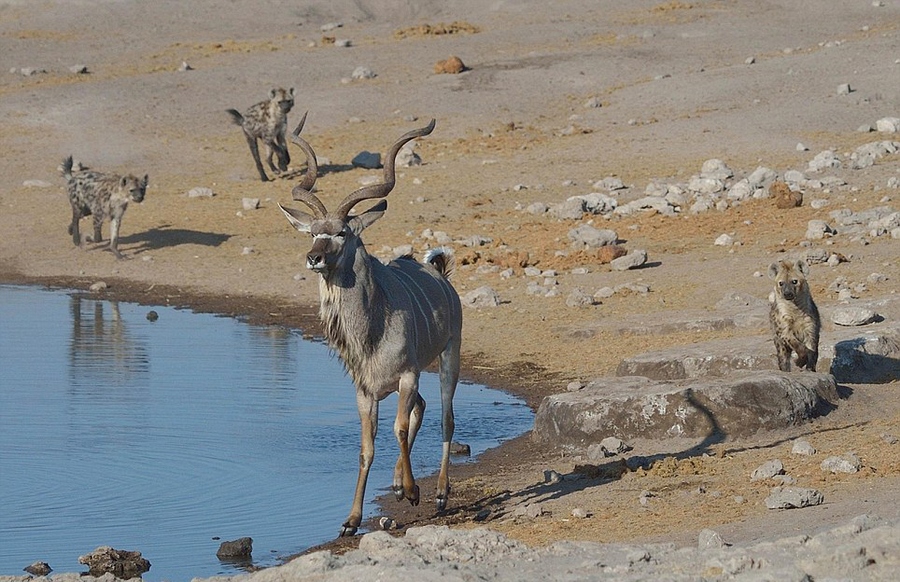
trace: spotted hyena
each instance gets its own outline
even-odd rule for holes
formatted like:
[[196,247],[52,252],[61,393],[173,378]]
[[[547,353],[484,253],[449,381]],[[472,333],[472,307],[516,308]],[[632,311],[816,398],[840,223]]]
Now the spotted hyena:
[[770,265],[768,271],[769,277],[775,279],[775,288],[770,297],[771,304],[770,317],[779,368],[786,372],[791,370],[791,352],[795,352],[797,367],[815,371],[818,357],[818,346],[821,324],[818,310],[812,298],[807,280],[808,270],[807,264],[804,260],[790,261],[783,260]]
[[[242,114],[234,109],[226,110],[231,116],[234,123],[242,127],[244,133],[259,174],[262,181],[269,181],[260,159],[257,140],[262,140],[266,147],[268,164],[271,170],[276,174],[286,171],[290,162],[290,158],[285,138],[287,126],[287,115],[294,105],[294,89],[286,90],[282,88],[270,90],[269,99],[253,105]],[[273,152],[278,158],[278,168],[272,163]]]
[[148,174],[139,179],[133,175],[122,176],[115,174],[109,174],[88,170],[73,171],[73,160],[70,155],[62,162],[62,173],[67,181],[67,191],[72,210],[72,221],[68,229],[76,246],[80,246],[82,242],[79,227],[80,219],[87,216],[93,216],[93,237],[87,237],[88,242],[102,242],[101,228],[103,220],[108,217],[110,221],[110,239],[109,248],[117,258],[124,258],[117,248],[119,230],[123,216],[130,201],[141,203],[144,199],[148,182]]

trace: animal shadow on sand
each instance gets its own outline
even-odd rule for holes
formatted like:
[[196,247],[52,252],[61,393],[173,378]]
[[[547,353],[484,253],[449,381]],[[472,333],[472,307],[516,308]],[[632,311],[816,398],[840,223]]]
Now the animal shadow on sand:
[[228,240],[233,235],[221,233],[214,233],[178,228],[174,228],[170,225],[165,225],[120,238],[120,242],[129,245],[138,245],[130,249],[134,254],[182,245],[197,245],[213,247],[218,247]]
[[[707,418],[709,429],[706,435],[700,442],[681,451],[661,453],[650,455],[619,455],[599,464],[586,463],[575,466],[573,471],[556,479],[545,478],[544,482],[534,484],[518,491],[503,490],[483,497],[463,499],[440,514],[438,521],[449,523],[471,521],[488,522],[509,517],[509,509],[559,499],[573,493],[603,486],[620,479],[629,472],[639,469],[649,470],[656,464],[670,458],[680,461],[706,455],[717,457],[730,452],[738,452],[744,449],[726,449],[724,445],[728,435],[711,411],[689,391],[686,396],[691,405]],[[773,448],[799,437],[794,435],[789,438],[778,438],[773,442],[755,445],[751,448]],[[815,416],[825,416],[835,409],[837,405],[823,403],[815,412]],[[851,388],[839,384],[838,391],[840,400],[848,398],[852,392]],[[424,524],[420,523],[402,523],[403,528]],[[422,522],[426,523],[433,522],[435,518],[425,518]],[[373,529],[377,529],[372,519]],[[527,435],[519,438],[531,438]]]
[[[328,174],[350,171],[357,168],[351,164],[338,164],[326,163],[318,166],[318,176],[321,177]],[[286,172],[281,173],[278,178],[283,180],[294,179],[303,176],[307,170],[307,166],[305,165],[295,169],[290,169]]]

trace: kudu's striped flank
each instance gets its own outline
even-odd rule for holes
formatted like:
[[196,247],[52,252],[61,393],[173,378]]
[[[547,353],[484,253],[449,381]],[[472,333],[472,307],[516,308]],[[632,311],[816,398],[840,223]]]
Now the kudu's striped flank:
[[452,401],[458,380],[462,319],[460,299],[448,280],[454,262],[450,249],[437,249],[428,253],[423,264],[407,256],[385,264],[368,254],[359,234],[383,215],[388,205],[384,199],[360,214],[350,215],[352,208],[363,200],[385,197],[395,185],[395,158],[401,147],[412,139],[432,133],[434,120],[426,127],[406,133],[392,145],[384,162],[384,183],[362,187],[349,195],[331,212],[312,191],[318,172],[315,153],[307,142],[299,137],[299,125],[290,138],[306,153],[308,168],[301,182],[292,191],[293,199],[307,205],[312,214],[279,206],[296,230],[313,235],[313,246],[306,256],[307,267],[320,275],[320,315],[328,343],[338,353],[355,384],[361,427],[361,444],[358,479],[351,510],[340,535],[354,535],[361,522],[366,481],[374,455],[374,441],[377,430],[379,402],[394,391],[400,393],[394,431],[400,450],[391,487],[399,501],[405,498],[417,506],[420,494],[411,470],[410,453],[425,410],[425,401],[417,391],[421,371],[437,358],[439,365],[441,390],[443,450],[436,496],[437,510],[445,510],[450,489],[448,474],[450,444],[454,431]]

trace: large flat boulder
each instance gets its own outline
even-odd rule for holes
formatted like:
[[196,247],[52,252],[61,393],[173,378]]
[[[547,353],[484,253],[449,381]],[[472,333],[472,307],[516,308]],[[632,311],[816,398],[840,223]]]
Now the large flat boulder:
[[777,429],[797,424],[830,410],[838,401],[837,385],[832,375],[813,373],[784,373],[777,371],[748,371],[734,374],[727,378],[714,378],[659,381],[644,377],[605,377],[590,382],[581,390],[553,395],[545,398],[539,408],[535,418],[533,437],[540,442],[564,446],[583,447],[613,435],[623,439],[642,438],[660,439],[672,436],[705,437],[717,434],[732,436],[747,436],[764,429]]
[[[657,380],[671,380],[729,376],[738,371],[755,370],[777,370],[774,344],[769,336],[750,336],[698,343],[639,354],[622,360],[615,371],[617,376],[642,376]],[[900,325],[878,325],[871,328],[840,328],[822,335],[819,346],[820,351],[818,371],[832,373],[838,383],[865,383],[888,382],[900,379]]]

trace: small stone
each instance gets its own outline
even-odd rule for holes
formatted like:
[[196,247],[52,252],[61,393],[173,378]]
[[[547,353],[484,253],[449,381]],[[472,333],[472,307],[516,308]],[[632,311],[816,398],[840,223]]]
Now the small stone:
[[583,389],[585,385],[582,381],[577,380],[575,381],[569,382],[566,388],[567,391],[572,392],[578,391]]
[[733,237],[725,233],[724,233],[715,239],[714,244],[716,246],[732,246],[734,241]]
[[358,154],[352,159],[351,164],[355,167],[367,169],[377,169],[382,167],[381,154],[367,151],[363,151]]
[[449,451],[451,455],[464,456],[471,456],[471,447],[467,444],[461,443],[455,442],[451,442]]
[[97,292],[105,290],[108,288],[108,284],[103,281],[99,281],[92,284],[88,289],[92,292]]
[[260,200],[259,198],[242,198],[242,206],[243,210],[254,210],[259,208]]
[[892,434],[888,433],[883,433],[885,434],[880,435],[881,439],[886,443],[890,445],[894,445],[900,442],[900,438]]
[[794,441],[791,452],[793,454],[808,456],[814,455],[816,453],[816,449],[807,441],[803,439],[798,439]]
[[464,295],[461,299],[464,306],[476,308],[485,307],[495,307],[500,305],[500,297],[490,286],[482,286]]
[[35,576],[47,576],[52,570],[48,563],[39,561],[32,564],[24,568],[23,570]]
[[860,326],[870,324],[880,319],[877,313],[870,309],[859,307],[851,307],[845,308],[835,309],[831,317],[833,323],[842,326]]
[[88,67],[85,65],[73,65],[68,68],[69,72],[73,74],[88,74]]
[[182,61],[182,62],[178,69],[179,72],[184,72],[194,70],[192,66],[185,61]]
[[221,543],[216,555],[219,559],[228,558],[243,558],[251,556],[252,552],[252,546],[253,540],[249,537],[243,537],[238,539],[230,541],[225,541]]
[[25,180],[23,183],[23,187],[30,188],[48,188],[54,185],[50,183],[42,180]]
[[617,437],[606,437],[600,442],[600,446],[603,451],[605,456],[612,456],[632,450],[633,448]]
[[158,313],[154,310],[150,310],[146,315],[146,319],[151,322],[153,322],[157,321],[159,317]]
[[573,518],[580,519],[587,519],[591,514],[581,507],[577,507],[572,510],[571,514]]
[[543,470],[544,483],[549,484],[555,484],[561,482],[563,479],[562,475],[556,471],[551,469]]
[[378,523],[380,528],[385,531],[388,531],[396,527],[396,523],[393,519],[384,516],[379,519]]
[[822,461],[820,467],[823,471],[827,471],[833,474],[838,473],[846,473],[850,474],[858,472],[861,467],[861,462],[857,455],[853,453],[848,453],[842,456],[831,456]]
[[849,83],[843,83],[845,84],[840,84],[837,89],[837,94],[840,95],[846,95],[851,93],[852,91],[851,87]]
[[584,108],[598,108],[602,107],[602,102],[599,97],[594,96],[588,99],[583,105]]
[[610,267],[614,270],[619,271],[623,271],[640,267],[647,263],[647,252],[644,250],[635,250],[624,256],[617,258],[610,262]]
[[194,187],[186,194],[190,198],[194,198],[211,197],[216,196],[212,189],[204,187]]
[[447,59],[443,60],[437,62],[434,67],[434,74],[458,74],[468,70],[461,59],[456,56],[451,56]]
[[375,72],[369,68],[364,66],[359,66],[351,73],[351,78],[355,80],[374,79],[377,75]]
[[756,468],[751,474],[751,481],[754,481],[770,479],[776,476],[784,473],[784,468],[782,462],[777,459],[767,461],[767,462]]
[[698,546],[701,550],[706,549],[717,549],[725,547],[729,545],[724,540],[718,533],[710,529],[704,529],[700,531],[698,538]]
[[807,488],[790,488],[775,488],[765,500],[766,507],[769,509],[785,509],[802,508],[821,504],[824,500],[822,493],[815,489]]

